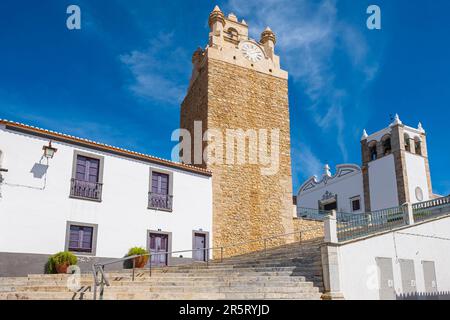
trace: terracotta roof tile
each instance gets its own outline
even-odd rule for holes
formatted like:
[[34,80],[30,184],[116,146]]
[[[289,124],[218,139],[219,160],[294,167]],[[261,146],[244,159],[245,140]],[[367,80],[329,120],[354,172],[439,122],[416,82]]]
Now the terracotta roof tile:
[[0,123],[6,126],[23,130],[31,134],[35,133],[36,134],[47,135],[53,138],[80,144],[87,147],[94,147],[105,152],[111,152],[125,156],[136,158],[146,161],[165,166],[176,168],[209,176],[213,175],[209,170],[203,169],[198,167],[177,162],[141,153],[122,148],[117,147],[87,139],[49,130],[33,126],[4,119],[0,119]]

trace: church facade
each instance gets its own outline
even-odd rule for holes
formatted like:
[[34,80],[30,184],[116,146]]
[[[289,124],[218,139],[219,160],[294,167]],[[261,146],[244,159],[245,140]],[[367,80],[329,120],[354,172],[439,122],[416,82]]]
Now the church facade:
[[360,213],[381,210],[400,206],[406,203],[415,203],[430,200],[440,196],[433,195],[429,165],[426,138],[426,133],[421,124],[414,128],[403,124],[398,115],[388,127],[369,135],[365,130],[361,139],[362,165],[350,164],[337,165],[336,174],[332,174],[327,164],[324,173],[320,179],[315,176],[304,182],[297,193],[297,211],[300,216],[308,216],[307,208],[324,211],[335,210],[346,213]]

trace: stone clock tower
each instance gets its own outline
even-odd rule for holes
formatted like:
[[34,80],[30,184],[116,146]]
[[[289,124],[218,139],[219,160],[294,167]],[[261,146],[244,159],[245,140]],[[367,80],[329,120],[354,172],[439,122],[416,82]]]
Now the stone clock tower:
[[[181,106],[181,127],[188,130],[193,137],[201,120],[201,134],[212,129],[223,134],[225,146],[225,137],[228,130],[240,130],[246,139],[249,131],[258,132],[268,131],[267,141],[259,139],[257,149],[266,144],[269,151],[277,150],[278,166],[273,174],[263,174],[261,168],[268,166],[260,161],[247,161],[243,163],[230,163],[226,161],[224,149],[223,160],[212,163],[206,159],[196,159],[193,152],[191,163],[211,170],[213,174],[213,238],[214,246],[225,246],[271,235],[289,233],[293,231],[293,215],[288,92],[288,73],[280,68],[280,61],[274,50],[276,41],[274,33],[267,27],[262,33],[260,41],[251,40],[248,35],[248,26],[244,20],[239,21],[234,14],[224,15],[216,5],[209,17],[209,42],[206,49],[197,49],[192,56],[193,70],[188,92]],[[225,255],[231,255],[261,248],[262,243],[253,243],[248,245],[225,250]],[[271,139],[270,132],[279,130],[279,140]],[[272,245],[286,243],[287,237],[273,241]],[[245,139],[247,150],[251,150],[250,143]],[[203,142],[203,149],[207,147],[207,142]]]

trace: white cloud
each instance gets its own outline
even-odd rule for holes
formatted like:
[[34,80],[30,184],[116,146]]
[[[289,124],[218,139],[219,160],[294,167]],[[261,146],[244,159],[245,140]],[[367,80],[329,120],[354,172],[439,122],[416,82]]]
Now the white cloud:
[[[323,164],[320,159],[316,156],[308,145],[301,143],[297,145],[292,147],[293,171],[293,177],[294,185],[300,186],[306,179],[314,175],[318,175],[322,172]],[[293,191],[296,193],[297,189]]]
[[[348,153],[345,141],[346,125],[344,116],[350,113],[354,107],[355,101],[347,98],[353,94],[341,83],[337,83],[335,66],[333,62],[333,55],[338,52],[348,57],[349,72],[363,78],[361,87],[376,76],[377,66],[368,58],[370,50],[362,34],[362,27],[356,28],[338,19],[337,0],[323,0],[319,1],[301,0],[294,1],[282,0],[270,0],[266,1],[248,0],[244,2],[237,0],[229,0],[227,8],[234,12],[240,17],[245,18],[250,27],[250,33],[255,38],[259,39],[259,34],[267,25],[271,27],[277,37],[276,49],[281,57],[282,63],[289,72],[295,83],[300,83],[305,93],[310,100],[306,108],[317,125],[325,134],[329,134],[330,139],[335,138],[343,159],[347,161]],[[301,153],[299,157],[311,159],[310,155]],[[366,12],[361,12],[363,19]]]
[[186,91],[187,84],[189,79],[189,71],[190,65],[185,63],[190,59],[183,49],[175,47],[172,41],[173,35],[169,33],[158,35],[154,40],[150,41],[148,48],[142,51],[136,50],[120,56],[120,60],[130,71],[133,77],[132,82],[128,85],[131,92],[138,97],[143,99],[162,102],[174,105],[179,105]]

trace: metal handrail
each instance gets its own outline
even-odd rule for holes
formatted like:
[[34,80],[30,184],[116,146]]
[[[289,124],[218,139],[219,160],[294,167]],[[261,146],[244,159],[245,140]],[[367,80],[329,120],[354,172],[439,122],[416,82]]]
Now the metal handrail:
[[[97,263],[93,265],[94,287],[94,299],[96,301],[97,289],[100,285],[100,299],[103,299],[104,286],[111,286],[104,272],[105,266],[127,261],[132,259],[133,264],[132,273],[132,281],[135,281],[135,258],[144,257],[149,256],[149,275],[152,276],[152,271],[151,256],[162,255],[171,255],[179,253],[195,252],[200,251],[207,251],[205,256],[207,267],[209,264],[209,251],[220,250],[221,252],[220,261],[223,262],[223,254],[225,249],[238,247],[257,242],[264,242],[264,251],[267,255],[267,241],[274,239],[288,236],[298,234],[300,235],[300,239],[299,243],[302,244],[302,233],[318,230],[324,228],[322,227],[324,226],[299,230],[295,232],[274,235],[257,239],[236,243],[226,246],[203,248],[176,251],[151,253],[130,256],[103,263]],[[100,281],[98,281],[98,272],[101,276]]]
[[378,232],[392,229],[407,224],[407,218],[406,205],[374,211],[351,215],[352,214],[337,214],[337,233],[339,241],[344,241],[358,238]]
[[[103,298],[104,286],[110,286],[110,284],[104,272],[104,266],[103,266],[99,264],[94,264],[93,267],[94,281],[94,285],[93,300],[96,300],[97,292],[97,287],[100,286],[100,299],[102,299]],[[98,273],[100,273],[101,277],[101,281],[98,281]]]
[[326,218],[324,217],[331,215],[331,211],[327,210],[323,210],[312,208],[301,207],[297,207],[296,212],[296,214],[298,218],[309,219],[318,221],[322,221]]

